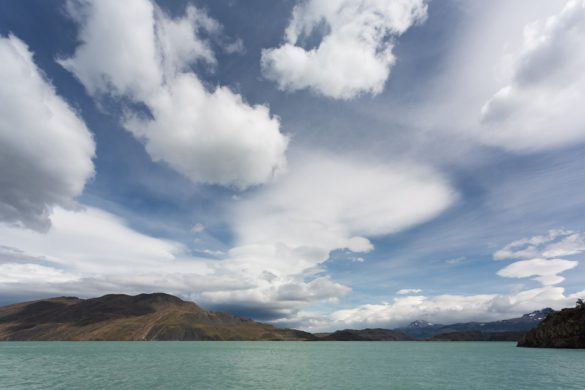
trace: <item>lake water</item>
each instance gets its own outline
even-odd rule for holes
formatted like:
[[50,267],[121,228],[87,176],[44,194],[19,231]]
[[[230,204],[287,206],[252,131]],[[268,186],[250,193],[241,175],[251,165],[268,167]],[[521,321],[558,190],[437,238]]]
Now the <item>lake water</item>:
[[295,389],[467,389],[585,389],[585,350],[564,350],[516,348],[514,343],[477,342],[5,342],[0,344],[0,389],[198,389],[228,390],[233,389]]

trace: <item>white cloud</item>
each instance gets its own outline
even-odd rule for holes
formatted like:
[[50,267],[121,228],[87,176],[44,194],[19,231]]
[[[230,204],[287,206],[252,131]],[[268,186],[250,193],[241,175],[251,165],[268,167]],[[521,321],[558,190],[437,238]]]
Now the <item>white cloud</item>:
[[5,263],[0,264],[0,284],[10,284],[14,283],[23,284],[37,284],[44,285],[56,283],[65,283],[79,280],[78,276],[70,274],[61,270],[41,265],[35,264]]
[[35,258],[41,257],[55,265],[73,269],[86,274],[136,273],[149,267],[157,267],[171,262],[184,251],[182,246],[174,242],[157,239],[138,233],[130,228],[118,217],[99,209],[89,207],[75,211],[56,207],[51,216],[52,227],[48,232],[42,233],[5,226],[0,227],[0,243],[24,251],[27,256]]
[[529,312],[546,307],[557,309],[573,305],[575,300],[585,291],[574,294],[566,295],[564,289],[560,287],[545,286],[541,288],[525,290],[507,295],[495,294],[473,295],[440,295],[432,297],[416,296],[396,297],[392,303],[368,304],[349,309],[339,310],[332,313],[329,320],[324,321],[317,326],[328,328],[361,327],[391,327],[402,326],[416,319],[423,319],[437,323],[450,323],[472,321],[486,321],[517,317]]
[[23,226],[38,230],[47,230],[50,225],[49,216],[54,205],[71,207],[74,203],[73,199],[82,192],[85,184],[94,174],[92,159],[95,151],[95,145],[91,134],[76,112],[62,99],[34,63],[32,54],[24,43],[14,36],[0,38],[0,118],[0,204],[0,222]]
[[[316,266],[327,259],[330,252],[336,249],[348,249],[354,252],[368,252],[374,248],[367,237],[391,234],[431,219],[451,205],[456,196],[446,180],[434,171],[415,165],[377,165],[351,159],[312,155],[305,155],[293,170],[249,199],[239,200],[234,211],[234,228],[238,238],[238,247],[232,250],[232,256],[241,257],[244,264],[262,263],[272,271],[286,273]],[[278,262],[272,261],[274,257],[284,259]]]
[[535,276],[535,279],[544,285],[553,285],[561,282],[565,279],[558,274],[578,266],[578,262],[574,261],[559,259],[543,259],[537,258],[535,259],[518,261],[511,264],[502,269],[497,273],[499,276],[511,278],[523,278]]
[[532,277],[544,285],[553,285],[561,282],[565,279],[558,274],[578,266],[578,261],[567,260],[554,258],[560,256],[567,256],[581,253],[585,251],[585,244],[581,234],[570,230],[558,229],[552,229],[545,235],[539,235],[514,241],[494,253],[494,260],[513,259],[529,259],[515,262],[498,271],[498,276],[513,278],[521,278]]
[[585,243],[582,234],[574,232],[568,235],[561,240],[560,241],[548,244],[544,249],[542,256],[547,258],[563,256],[568,256],[577,254],[581,253],[585,251]]
[[546,235],[539,235],[514,241],[494,253],[494,260],[515,259],[525,259],[539,257],[550,258],[577,254],[585,251],[585,243],[581,233],[570,230],[560,229],[554,229],[549,231]]
[[[385,83],[396,60],[392,52],[394,45],[394,38],[403,34],[413,25],[422,22],[426,19],[427,7],[424,0],[307,0],[294,7],[292,18],[286,30],[286,41],[281,47],[263,50],[261,61],[264,75],[277,83],[280,89],[289,90],[310,89],[317,93],[334,98],[348,99],[364,93],[379,94],[383,89]],[[315,35],[319,35],[320,41],[316,47],[308,49],[303,47],[304,40],[308,40]]]
[[416,295],[422,293],[422,289],[402,289],[397,291],[397,294],[402,295]]
[[202,251],[213,258],[195,257],[182,245],[176,242],[154,238],[133,230],[121,218],[95,208],[73,211],[57,208],[51,217],[53,228],[45,234],[8,227],[0,227],[0,264],[20,264],[10,272],[15,275],[29,265],[38,265],[46,275],[63,275],[63,282],[34,283],[25,280],[0,283],[0,291],[26,291],[49,293],[92,295],[114,291],[132,292],[161,290],[186,295],[202,304],[232,309],[245,308],[263,312],[263,318],[291,317],[307,306],[321,302],[334,303],[352,289],[331,279],[322,266],[332,251],[346,248],[354,252],[368,252],[374,248],[367,237],[393,233],[430,219],[451,205],[455,195],[447,182],[433,171],[412,165],[387,166],[337,158],[311,155],[299,160],[289,174],[258,190],[248,193],[235,203],[230,217],[233,221],[236,246],[226,253]]
[[[513,262],[497,272],[498,276],[509,278],[525,278],[532,277],[543,285],[539,288],[525,289],[523,285],[515,286],[510,294],[491,294],[463,295],[443,294],[429,297],[421,295],[422,289],[403,289],[396,292],[399,296],[389,303],[365,304],[352,308],[334,311],[329,317],[315,316],[305,319],[306,323],[314,330],[331,329],[349,327],[391,327],[402,326],[416,319],[422,319],[438,323],[448,323],[471,321],[486,321],[517,317],[529,312],[547,307],[558,309],[573,305],[575,300],[585,294],[585,291],[565,295],[565,288],[554,286],[565,279],[558,274],[574,268],[578,265],[578,261],[559,259],[539,258]],[[495,258],[522,258],[543,252],[556,253],[577,253],[574,248],[581,246],[574,243],[580,242],[580,234],[569,230],[550,230],[546,235],[540,235],[515,241],[496,253]],[[297,317],[302,319],[302,311]]]
[[93,296],[115,292],[134,293],[162,291],[184,295],[215,291],[245,290],[255,287],[255,282],[236,274],[222,271],[220,262],[214,259],[195,257],[180,243],[148,236],[130,228],[123,219],[102,210],[90,207],[73,211],[57,207],[51,216],[52,228],[45,234],[9,226],[0,226],[0,293],[7,295],[26,295],[30,297],[46,294]]
[[193,74],[184,74],[175,78],[167,87],[149,101],[148,105],[155,119],[136,116],[130,116],[124,124],[138,139],[144,140],[148,152],[155,161],[162,160],[194,181],[235,187],[243,189],[251,185],[264,183],[282,171],[286,165],[285,152],[289,140],[279,132],[279,120],[270,116],[268,108],[264,106],[249,107],[240,97],[224,87],[220,87],[210,94]]
[[188,6],[183,17],[172,19],[149,0],[132,0],[128,1],[105,0],[69,2],[70,14],[81,24],[80,39],[82,43],[72,57],[58,61],[79,79],[91,95],[98,98],[102,96],[122,97],[147,106],[149,114],[128,109],[124,125],[136,138],[142,141],[153,160],[166,162],[169,166],[196,182],[233,186],[241,189],[266,182],[285,168],[288,138],[281,133],[279,119],[271,116],[267,107],[262,105],[249,106],[241,96],[222,86],[209,92],[199,78],[188,70],[198,61],[214,66],[216,59],[207,41],[201,37],[204,33],[212,36],[221,32],[221,26],[199,9]]
[[585,15],[585,0],[569,0],[561,12],[546,19],[533,22],[525,27],[523,44],[521,50],[511,61],[513,66],[508,84],[501,88],[483,107],[481,111],[483,137],[487,142],[499,145],[512,150],[527,151],[547,149],[567,145],[585,139],[585,114],[581,108],[585,99]]
[[[328,279],[322,266],[332,251],[343,249],[358,253],[369,252],[374,248],[367,237],[391,234],[431,219],[451,205],[456,196],[446,181],[435,172],[415,165],[379,165],[351,159],[308,154],[296,159],[289,173],[245,198],[240,199],[234,206],[232,217],[236,243],[221,266],[223,271],[239,275],[244,279],[255,280],[256,288],[243,292],[232,291],[228,292],[217,291],[203,294],[204,299],[218,304],[238,301],[252,303],[257,307],[271,307],[277,304],[277,310],[289,318],[312,301],[334,302],[351,290],[347,287]],[[290,301],[285,306],[282,300],[286,298]]]
[[74,57],[59,60],[60,64],[75,75],[83,84],[91,95],[110,94],[117,96],[147,96],[155,91],[163,81],[158,59],[154,21],[154,7],[149,1],[131,0],[122,2],[109,0],[93,2],[88,0],[67,2],[67,8],[71,16],[80,24],[79,39],[82,43],[76,50]]

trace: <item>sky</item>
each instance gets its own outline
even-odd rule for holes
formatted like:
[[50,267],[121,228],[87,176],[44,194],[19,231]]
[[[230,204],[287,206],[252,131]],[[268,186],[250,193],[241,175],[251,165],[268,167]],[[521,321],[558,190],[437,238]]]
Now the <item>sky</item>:
[[399,327],[418,319],[439,323],[498,320],[542,309],[572,306],[585,290],[585,113],[585,0],[465,0],[215,0],[23,0],[0,2],[0,305],[53,296],[93,297],[109,293],[168,292],[204,306],[274,324],[313,331],[369,327]]

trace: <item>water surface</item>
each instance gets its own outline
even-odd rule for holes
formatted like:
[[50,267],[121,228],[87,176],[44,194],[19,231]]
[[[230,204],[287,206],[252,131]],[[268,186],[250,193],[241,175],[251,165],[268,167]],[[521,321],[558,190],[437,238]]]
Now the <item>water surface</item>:
[[337,390],[346,389],[585,389],[585,350],[517,349],[514,343],[496,342],[201,342],[0,342],[0,389],[183,389],[212,390],[247,389],[261,390],[292,389],[296,390],[311,389]]

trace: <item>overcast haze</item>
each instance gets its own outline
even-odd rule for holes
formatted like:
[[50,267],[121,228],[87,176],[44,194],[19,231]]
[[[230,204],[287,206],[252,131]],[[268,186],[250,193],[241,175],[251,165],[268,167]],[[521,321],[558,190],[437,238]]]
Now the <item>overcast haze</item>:
[[111,293],[169,292],[208,308],[311,331],[344,328],[401,326],[417,319],[443,323],[511,318],[543,307],[563,308],[585,294],[585,132],[585,0],[462,1],[458,0],[252,0],[248,1],[150,0],[0,1],[0,304],[60,295],[90,297]]

